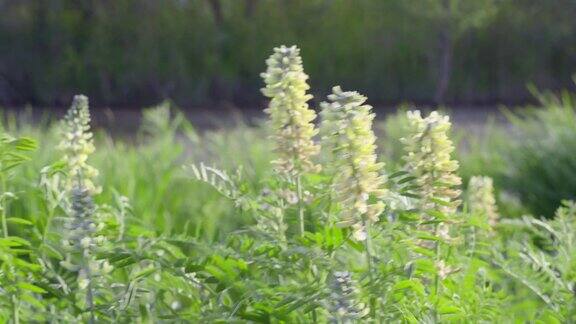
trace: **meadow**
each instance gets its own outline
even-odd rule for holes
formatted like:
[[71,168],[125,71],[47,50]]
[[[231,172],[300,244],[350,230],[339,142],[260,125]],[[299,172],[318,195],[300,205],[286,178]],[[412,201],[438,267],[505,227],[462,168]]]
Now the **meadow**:
[[262,93],[269,101],[266,120],[256,127],[239,124],[233,128],[199,131],[169,101],[144,110],[140,128],[134,137],[112,136],[105,131],[91,129],[88,97],[76,95],[64,119],[33,122],[21,115],[4,114],[0,148],[0,216],[2,221],[0,244],[0,322],[13,323],[45,322],[196,323],[566,323],[576,322],[576,205],[572,200],[576,195],[576,96],[568,91],[557,93],[533,91],[539,105],[504,111],[506,123],[486,123],[480,135],[452,127],[448,113],[407,107],[381,121],[376,121],[369,99],[357,92],[335,86],[318,107],[310,107],[309,87],[298,47],[275,47],[264,72]]

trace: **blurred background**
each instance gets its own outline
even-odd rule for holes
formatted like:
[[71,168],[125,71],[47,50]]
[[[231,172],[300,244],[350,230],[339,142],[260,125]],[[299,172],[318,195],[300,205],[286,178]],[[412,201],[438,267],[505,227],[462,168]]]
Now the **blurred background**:
[[94,108],[134,109],[155,104],[167,98],[189,111],[201,108],[212,110],[225,106],[261,109],[264,105],[259,89],[262,85],[259,75],[265,68],[264,60],[275,46],[296,44],[301,47],[306,72],[310,75],[313,92],[320,102],[334,84],[365,93],[373,105],[390,106],[405,102],[468,107],[525,104],[533,99],[525,85],[533,84],[542,89],[572,88],[571,78],[576,69],[576,1],[572,0],[353,0],[16,0],[0,0],[0,107],[21,107],[28,104],[38,107],[67,107],[73,94],[83,93],[89,96]]
[[[527,213],[551,217],[563,199],[576,199],[576,92],[572,78],[576,70],[576,0],[110,0],[0,0],[0,109],[0,131],[37,139],[40,147],[20,176],[13,177],[21,193],[38,184],[38,171],[60,159],[58,121],[77,92],[90,96],[97,151],[91,160],[101,173],[99,181],[106,190],[99,202],[111,203],[119,193],[130,198],[137,216],[160,231],[184,232],[214,238],[251,221],[247,215],[239,217],[232,203],[189,177],[181,165],[205,163],[233,172],[240,167],[254,193],[261,189],[271,171],[272,142],[266,138],[270,131],[260,122],[267,103],[259,90],[263,85],[259,74],[266,69],[265,61],[276,45],[299,45],[312,88],[314,109],[335,84],[367,95],[379,118],[374,125],[378,138],[379,155],[391,174],[403,166],[404,147],[399,139],[407,135],[405,108],[448,110],[455,127],[452,136],[458,148],[456,155],[465,184],[474,174],[493,177],[501,214],[513,218]],[[41,195],[34,191],[18,203],[24,215],[42,215]]]

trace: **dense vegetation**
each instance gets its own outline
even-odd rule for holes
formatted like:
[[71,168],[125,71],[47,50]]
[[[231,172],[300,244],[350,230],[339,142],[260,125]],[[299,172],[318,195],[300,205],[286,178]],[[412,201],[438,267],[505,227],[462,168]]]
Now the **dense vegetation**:
[[[145,111],[143,125],[135,143],[91,133],[88,99],[79,94],[61,123],[37,125],[7,117],[0,143],[1,226],[0,251],[0,322],[119,322],[284,323],[425,322],[533,322],[556,323],[576,321],[576,206],[565,198],[574,198],[575,167],[568,155],[576,137],[574,101],[571,94],[540,96],[546,108],[515,118],[514,128],[491,131],[486,141],[475,143],[465,138],[469,153],[459,152],[463,166],[455,158],[449,116],[435,111],[425,115],[415,109],[387,120],[384,137],[378,138],[373,130],[374,115],[362,94],[336,86],[320,106],[320,122],[309,104],[309,88],[297,47],[276,47],[267,62],[262,93],[270,99],[268,126],[197,134],[188,122],[166,103]],[[528,210],[539,210],[556,209],[550,220],[533,216],[514,217]]]
[[169,0],[163,1],[119,0],[111,1],[69,0],[31,1],[0,1],[0,105],[67,105],[70,97],[79,90],[90,96],[94,105],[134,106],[155,103],[166,97],[184,105],[223,101],[245,105],[259,101],[257,90],[260,86],[257,76],[262,69],[266,51],[279,43],[299,43],[307,55],[307,69],[313,77],[311,83],[317,93],[325,93],[336,82],[347,88],[359,89],[375,103],[409,101],[426,102],[447,100],[459,103],[504,101],[511,102],[529,98],[524,85],[530,81],[545,89],[570,86],[570,74],[576,70],[576,4],[571,0],[542,1],[538,0],[288,0]]

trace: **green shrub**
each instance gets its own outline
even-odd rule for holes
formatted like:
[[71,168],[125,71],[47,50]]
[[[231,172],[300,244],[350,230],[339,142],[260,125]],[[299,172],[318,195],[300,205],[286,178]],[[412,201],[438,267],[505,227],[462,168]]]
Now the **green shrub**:
[[576,198],[576,165],[574,161],[573,153],[576,148],[576,100],[573,94],[565,90],[560,96],[550,93],[539,93],[535,92],[540,102],[539,106],[529,107],[521,110],[507,111],[506,114],[509,125],[504,128],[486,128],[486,139],[472,139],[470,152],[462,155],[465,162],[466,173],[472,175],[476,173],[489,175],[493,177],[497,187],[516,198],[533,214],[539,216],[551,216],[560,205],[562,200]]

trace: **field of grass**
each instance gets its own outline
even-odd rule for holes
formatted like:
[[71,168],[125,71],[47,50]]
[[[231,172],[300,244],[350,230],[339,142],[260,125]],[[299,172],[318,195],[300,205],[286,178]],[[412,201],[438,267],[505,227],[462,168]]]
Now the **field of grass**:
[[308,105],[308,88],[297,48],[278,48],[268,62],[263,93],[270,98],[269,120],[254,128],[240,124],[232,128],[199,132],[169,102],[144,110],[141,127],[134,137],[113,137],[101,130],[92,134],[87,97],[77,96],[63,121],[32,122],[8,114],[3,118],[0,157],[0,216],[2,222],[0,244],[0,322],[241,323],[440,323],[518,322],[565,323],[576,322],[576,206],[569,199],[576,199],[576,102],[572,94],[537,93],[541,105],[507,115],[507,124],[486,124],[481,137],[464,129],[454,131],[447,115],[436,112],[401,111],[378,123],[362,95],[336,87],[315,112]]

